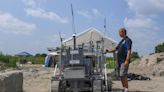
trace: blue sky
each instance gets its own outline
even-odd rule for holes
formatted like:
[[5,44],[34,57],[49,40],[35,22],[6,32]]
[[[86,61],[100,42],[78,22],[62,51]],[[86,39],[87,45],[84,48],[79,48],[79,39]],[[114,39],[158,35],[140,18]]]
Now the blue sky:
[[11,54],[15,54],[20,52],[25,51],[29,52],[33,54],[40,53],[47,53],[47,47],[55,47],[59,45],[59,38],[58,33],[60,32],[64,38],[70,37],[72,34],[71,17],[70,4],[72,3],[74,8],[75,20],[76,32],[78,33],[90,27],[94,27],[102,32],[104,31],[103,24],[104,16],[107,20],[107,30],[106,35],[119,42],[120,39],[118,35],[118,30],[121,26],[127,28],[129,37],[131,37],[133,41],[133,50],[138,51],[140,55],[148,54],[154,51],[154,46],[159,43],[164,42],[164,25],[163,27],[164,21],[164,0],[143,0],[126,0],[1,0],[0,7],[0,50],[4,53]]

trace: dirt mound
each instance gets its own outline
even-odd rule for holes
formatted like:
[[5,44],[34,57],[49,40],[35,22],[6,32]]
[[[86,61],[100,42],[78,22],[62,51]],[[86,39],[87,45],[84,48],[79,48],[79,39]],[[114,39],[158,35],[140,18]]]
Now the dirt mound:
[[151,55],[148,55],[141,57],[130,64],[130,67],[129,72],[140,74],[147,75],[151,76],[149,75],[156,76],[164,76],[164,52],[160,53],[156,53]]

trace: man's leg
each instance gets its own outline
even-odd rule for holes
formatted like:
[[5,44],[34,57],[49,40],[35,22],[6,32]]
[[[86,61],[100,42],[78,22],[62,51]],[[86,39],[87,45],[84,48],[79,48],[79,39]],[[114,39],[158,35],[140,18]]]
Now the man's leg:
[[127,90],[123,92],[126,92],[128,91],[128,81],[127,77],[128,71],[128,67],[125,67],[124,64],[125,63],[121,64],[120,72],[120,76],[123,88],[125,89],[123,90]]
[[120,77],[123,89],[124,87],[125,89],[123,77]]
[[127,76],[122,76],[121,79],[122,85],[124,88],[128,88],[128,83]]

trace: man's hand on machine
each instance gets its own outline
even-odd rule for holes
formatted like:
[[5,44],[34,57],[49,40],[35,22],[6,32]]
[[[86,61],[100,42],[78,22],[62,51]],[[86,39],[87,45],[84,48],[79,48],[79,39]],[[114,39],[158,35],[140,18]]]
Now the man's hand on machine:
[[106,49],[106,53],[111,53],[116,51],[115,47],[114,49]]
[[107,48],[105,52],[108,53],[109,51]]
[[103,53],[103,54],[107,54],[109,51],[110,50],[106,49],[105,50]]

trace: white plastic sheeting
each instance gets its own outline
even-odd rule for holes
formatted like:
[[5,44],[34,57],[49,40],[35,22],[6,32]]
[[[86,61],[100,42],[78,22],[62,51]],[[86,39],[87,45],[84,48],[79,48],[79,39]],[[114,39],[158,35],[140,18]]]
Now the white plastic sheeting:
[[[96,47],[96,42],[98,41],[102,41],[103,38],[104,44],[104,49],[109,48],[114,48],[116,45],[116,41],[115,41],[112,39],[108,37],[103,35],[103,33],[102,33],[96,29],[94,28],[90,28],[88,29],[83,32],[76,35],[76,45],[80,45],[84,43],[89,43],[91,40]],[[73,47],[73,37],[71,37],[63,41],[64,45],[66,46]]]

